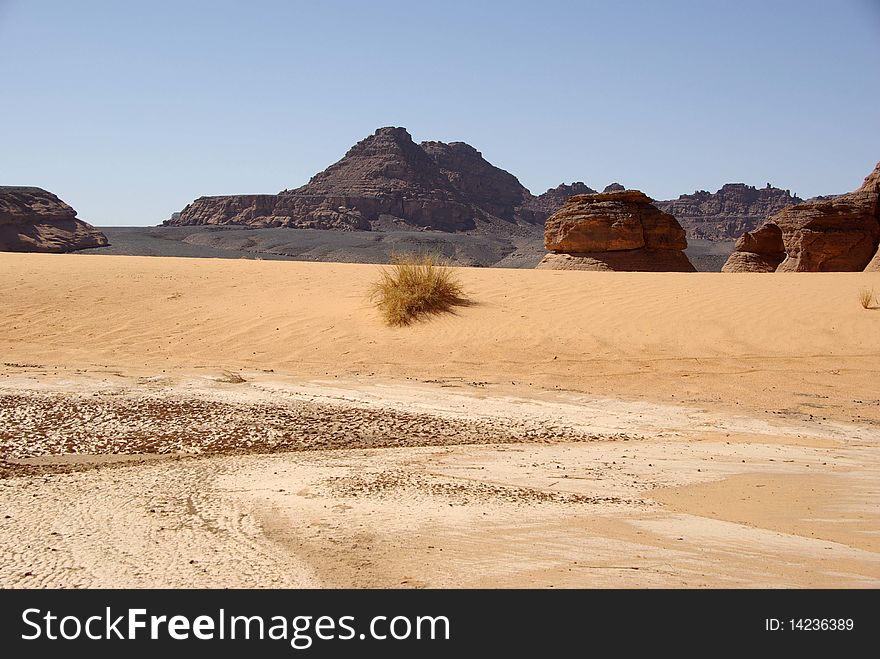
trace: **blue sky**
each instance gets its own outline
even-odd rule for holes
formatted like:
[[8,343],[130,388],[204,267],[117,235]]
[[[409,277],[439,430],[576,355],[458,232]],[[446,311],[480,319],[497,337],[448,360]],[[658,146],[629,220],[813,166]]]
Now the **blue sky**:
[[379,126],[401,125],[418,140],[467,141],[495,164],[515,174],[533,193],[576,179],[598,188],[616,180],[661,200],[731,182],[778,185],[804,196],[853,190],[880,159],[880,0],[696,0],[588,2],[375,1],[369,2],[219,1],[0,0],[0,184],[41,186],[73,204],[82,218],[100,225],[154,225],[199,195],[268,192],[300,186]]

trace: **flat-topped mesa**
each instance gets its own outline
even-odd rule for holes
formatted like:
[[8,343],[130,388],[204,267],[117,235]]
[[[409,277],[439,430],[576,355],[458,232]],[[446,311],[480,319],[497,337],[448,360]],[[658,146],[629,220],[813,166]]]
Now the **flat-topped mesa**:
[[0,251],[60,253],[109,245],[106,236],[89,224],[76,218],[76,211],[53,194],[41,188],[32,187],[0,186]]
[[858,271],[879,268],[878,245],[880,241],[880,162],[865,180],[862,186],[853,192],[828,199],[809,201],[785,208],[771,217],[755,231],[746,233],[737,241],[735,249],[722,269],[723,272],[813,272]]
[[787,190],[773,187],[768,183],[766,187],[759,188],[741,183],[727,183],[714,193],[702,190],[671,200],[654,202],[658,208],[675,216],[691,237],[712,240],[730,240],[754,229],[770,216],[787,207],[804,201]]
[[695,268],[684,253],[687,246],[686,234],[674,217],[657,209],[645,194],[637,190],[625,190],[604,193],[577,195],[568,199],[562,207],[545,222],[545,248],[554,252],[545,256],[537,268],[545,269],[611,270],[618,271],[663,271],[694,272]]

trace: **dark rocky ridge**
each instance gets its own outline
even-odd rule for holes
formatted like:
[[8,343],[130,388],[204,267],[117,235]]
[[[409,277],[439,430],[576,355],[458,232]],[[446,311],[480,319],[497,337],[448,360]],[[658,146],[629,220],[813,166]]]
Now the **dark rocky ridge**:
[[518,233],[515,227],[539,226],[571,196],[597,192],[582,182],[563,184],[536,197],[512,174],[489,163],[477,149],[463,142],[425,141],[417,145],[403,127],[385,127],[354,145],[343,158],[315,176],[304,186],[274,194],[200,197],[164,222],[165,226],[209,225],[240,225],[260,228],[275,227],[350,230],[436,230],[448,232],[498,229]]
[[744,233],[753,230],[769,216],[787,207],[804,201],[786,190],[773,187],[758,188],[741,183],[727,183],[715,193],[700,191],[687,195],[682,195],[676,200],[658,201],[654,204],[662,210],[675,216],[691,237],[712,240],[727,240],[736,239]]
[[53,194],[41,188],[33,187],[0,186],[0,251],[57,253],[104,246],[108,244],[107,238],[92,226],[76,218],[76,211]]
[[536,199],[513,175],[488,163],[477,150],[464,143],[425,142],[417,145],[404,128],[386,127],[354,145],[343,158],[315,176],[305,186],[271,195],[236,195],[199,198],[164,224],[168,226],[202,224],[216,225],[239,224],[256,227],[289,227],[323,229],[366,230],[388,226],[446,231],[465,231],[477,228],[478,223],[498,221],[513,224],[539,224],[550,214],[529,205]]
[[[401,231],[424,230],[512,234],[521,234],[531,226],[540,226],[572,196],[597,192],[582,182],[562,184],[535,197],[514,175],[489,163],[478,150],[465,143],[429,141],[416,144],[404,128],[386,126],[353,146],[340,160],[313,177],[306,185],[274,194],[201,197],[163,223],[167,226],[212,225],[238,225],[258,228],[285,227],[317,229]],[[654,202],[658,208],[675,216],[691,238],[727,242],[753,229],[773,213],[802,200],[785,190],[768,186],[760,189],[741,183],[729,183],[713,194],[703,190],[671,200]],[[613,183],[604,188],[605,193],[625,191],[624,185]]]
[[555,188],[552,188],[526,202],[527,209],[528,208],[545,215],[545,219],[560,209],[568,198],[576,195],[585,194],[594,194],[598,191],[592,189],[582,182],[574,182],[570,184],[563,183]]

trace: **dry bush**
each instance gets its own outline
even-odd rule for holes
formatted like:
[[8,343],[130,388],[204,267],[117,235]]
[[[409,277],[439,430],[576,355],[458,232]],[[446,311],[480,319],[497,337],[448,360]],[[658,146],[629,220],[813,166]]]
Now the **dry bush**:
[[392,255],[390,267],[383,269],[379,280],[373,284],[370,293],[371,299],[381,312],[386,323],[393,326],[405,326],[427,316],[451,311],[456,306],[465,306],[470,303],[464,295],[462,287],[453,270],[437,256],[426,254]]
[[239,384],[247,382],[248,381],[238,373],[233,372],[224,369],[222,377],[216,379],[216,381],[224,383]]
[[865,310],[871,308],[872,303],[874,299],[874,293],[873,289],[864,288],[860,290],[858,298],[861,305]]

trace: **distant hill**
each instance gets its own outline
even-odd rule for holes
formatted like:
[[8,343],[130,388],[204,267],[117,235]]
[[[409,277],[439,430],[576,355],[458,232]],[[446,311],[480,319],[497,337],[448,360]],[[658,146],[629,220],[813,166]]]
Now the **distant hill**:
[[689,237],[710,240],[731,240],[755,228],[771,215],[786,207],[804,201],[786,190],[770,186],[759,188],[741,183],[728,183],[716,192],[700,191],[687,195],[682,195],[676,200],[656,201],[655,205],[666,212],[674,215],[687,232]]
[[475,230],[482,223],[541,224],[549,213],[530,207],[535,198],[513,175],[488,163],[476,149],[462,142],[425,142],[416,145],[405,128],[385,127],[353,146],[343,158],[315,176],[305,186],[271,195],[239,195],[199,198],[183,209],[178,216],[166,221],[165,225],[236,224],[260,227],[285,227],[352,230],[365,230],[386,228],[455,231]]
[[488,162],[477,149],[463,142],[425,141],[417,145],[405,128],[385,126],[353,146],[340,160],[314,176],[306,185],[272,194],[200,197],[162,224],[169,226],[208,225],[240,225],[260,228],[277,227],[348,230],[419,230],[496,232],[520,234],[542,224],[569,196],[596,192],[584,183],[563,184],[538,196],[533,195],[514,175]]
[[[403,127],[383,127],[351,147],[341,159],[312,177],[306,185],[272,194],[208,196],[198,198],[163,223],[167,226],[232,225],[259,228],[283,227],[353,231],[411,231],[474,232],[478,234],[529,235],[572,196],[598,192],[583,182],[563,183],[535,197],[514,175],[488,162],[476,148],[463,142],[415,141]],[[676,217],[691,239],[730,241],[753,229],[771,215],[802,200],[788,191],[770,186],[759,188],[741,183],[728,183],[716,192],[700,191],[671,200],[654,202],[658,208]],[[619,182],[604,187],[605,192],[625,190]]]

